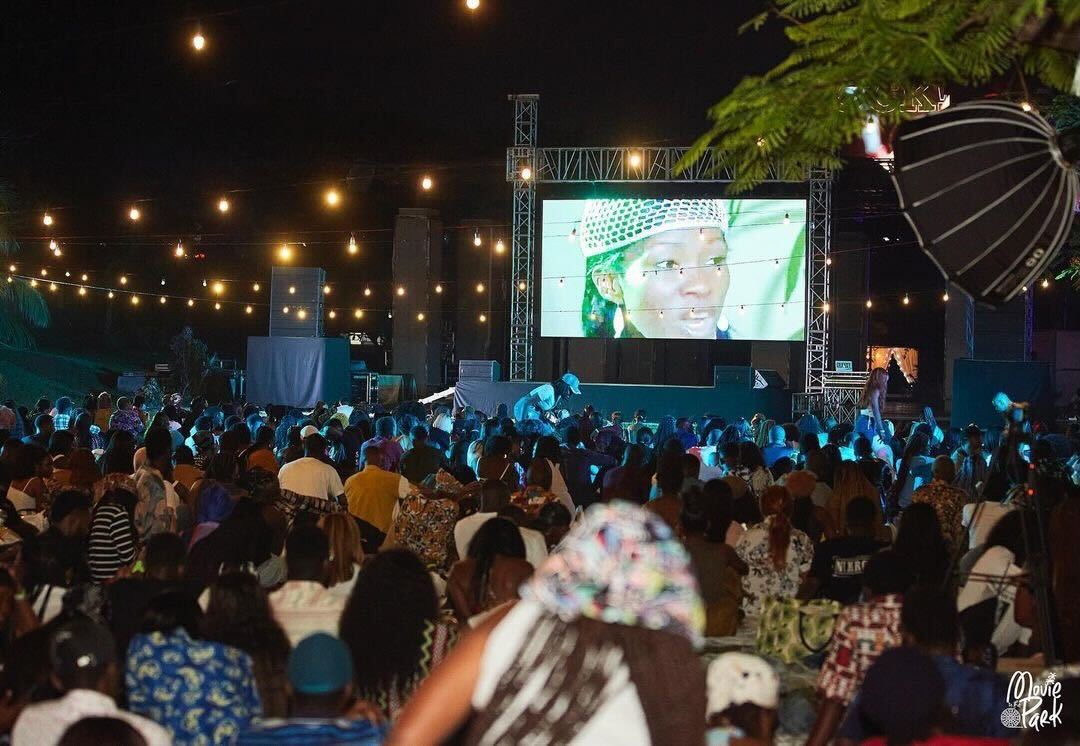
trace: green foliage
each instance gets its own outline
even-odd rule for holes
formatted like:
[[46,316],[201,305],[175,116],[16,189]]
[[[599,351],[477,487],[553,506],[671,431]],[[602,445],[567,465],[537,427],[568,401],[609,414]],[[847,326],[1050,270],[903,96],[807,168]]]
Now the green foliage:
[[185,326],[181,332],[172,338],[170,345],[173,359],[172,364],[173,373],[169,383],[171,389],[180,393],[184,399],[200,396],[204,393],[204,375],[209,366],[210,355],[206,344],[195,336],[191,328]]
[[709,109],[712,126],[694,145],[682,164],[694,161],[711,148],[735,168],[738,179],[731,187],[736,191],[746,190],[764,179],[772,167],[795,178],[813,166],[839,168],[839,151],[859,135],[869,115],[876,114],[884,127],[905,120],[909,94],[923,86],[950,83],[974,87],[1017,68],[1056,89],[1067,90],[1071,86],[1076,55],[1021,39],[1041,39],[1037,30],[1050,27],[1049,19],[1067,26],[1080,19],[1080,0],[774,0],[770,9],[743,26],[755,30],[774,17],[783,23],[794,49],[786,59],[763,75],[744,78],[732,93]]
[[[48,327],[50,316],[44,297],[23,280],[14,280],[8,283],[5,277],[0,283],[0,345],[19,348],[31,348],[35,345],[31,329]],[[0,259],[15,255],[19,250],[18,242],[12,237],[4,220],[4,215],[11,213],[12,195],[4,184],[0,183]]]
[[164,408],[164,391],[156,378],[149,378],[139,391],[145,398],[144,407],[146,411],[152,414],[157,412]]

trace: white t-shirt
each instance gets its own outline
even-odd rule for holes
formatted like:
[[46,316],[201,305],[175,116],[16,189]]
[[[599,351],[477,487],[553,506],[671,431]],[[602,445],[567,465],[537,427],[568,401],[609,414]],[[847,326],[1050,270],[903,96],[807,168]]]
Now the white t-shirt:
[[[459,558],[467,557],[469,544],[475,534],[484,523],[498,515],[493,512],[487,513],[477,513],[459,520],[454,526],[454,536]],[[535,568],[539,567],[546,558],[548,553],[545,537],[540,532],[526,528],[519,528],[526,549],[526,560]]]
[[[490,702],[499,681],[516,657],[540,618],[542,608],[533,601],[519,601],[491,632],[480,661],[480,668],[472,697],[472,705],[480,711]],[[621,746],[647,746],[651,743],[647,724],[635,686],[631,682],[600,707],[569,743],[578,745],[591,744],[617,744]],[[613,675],[629,675],[628,671],[622,672],[616,671]]]
[[304,496],[331,500],[345,493],[339,474],[333,467],[313,457],[302,457],[281,467],[278,473],[280,488]]
[[303,639],[318,632],[324,632],[334,636],[338,635],[338,626],[347,598],[332,593],[320,583],[309,581],[288,581],[279,589],[269,594],[268,600],[273,614],[294,647]]
[[130,725],[139,733],[149,746],[168,746],[171,742],[168,732],[160,725],[143,717],[118,709],[112,698],[99,692],[86,689],[73,689],[60,698],[29,705],[21,712],[12,729],[12,746],[49,746],[58,742],[70,725],[86,717],[105,717],[121,719]]
[[970,570],[972,575],[961,588],[957,600],[957,609],[961,612],[970,607],[992,598],[998,598],[997,612],[1000,616],[991,639],[999,655],[1003,654],[1016,642],[1028,643],[1033,631],[1017,623],[1014,613],[1017,587],[1006,579],[1023,574],[1023,569],[1014,564],[1015,557],[1011,551],[1001,546],[995,546],[986,550]]
[[1001,517],[1014,509],[1011,504],[1004,504],[993,501],[983,501],[983,502],[964,505],[962,511],[962,525],[968,529],[969,539],[969,549],[973,549],[983,544],[986,540],[990,531]]

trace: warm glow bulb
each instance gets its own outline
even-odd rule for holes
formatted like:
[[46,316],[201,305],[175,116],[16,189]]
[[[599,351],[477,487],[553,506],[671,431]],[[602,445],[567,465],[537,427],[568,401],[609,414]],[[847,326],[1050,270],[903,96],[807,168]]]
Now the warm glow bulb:
[[10,272],[15,272],[16,270],[16,265],[14,264],[10,264],[8,269],[9,269]]
[[323,291],[324,295],[329,295],[331,292],[331,288],[328,284],[323,287]]
[[88,280],[88,275],[84,273],[84,274],[81,275],[81,279],[84,283],[85,282]]
[[231,206],[229,200],[226,198],[221,198],[217,205],[219,212],[223,213],[227,213]]
[[328,312],[328,316],[331,320],[332,319],[336,318],[336,312],[332,309]]
[[501,239],[496,242],[494,249],[497,254],[502,254],[505,250],[505,245]]
[[336,207],[340,204],[341,198],[340,193],[335,189],[328,189],[324,195],[324,199],[328,207]]
[[443,291],[442,285],[438,283],[435,287],[435,292],[440,295]]
[[51,239],[49,243],[49,250],[55,252],[58,248],[58,243],[54,240],[56,239]]
[[256,282],[257,283],[254,283],[252,288],[254,292],[259,292],[260,290],[260,284]]
[[872,301],[871,299],[867,299],[865,304],[866,306],[866,308],[872,308]]
[[527,285],[525,281],[521,280],[518,284],[518,290],[523,292],[527,289]]
[[473,242],[474,246],[479,247],[482,245],[482,240],[480,235],[478,231],[474,233]]
[[354,310],[354,317],[358,319],[362,318],[363,316],[363,312],[361,309],[358,309]]
[[160,304],[164,304],[168,301],[167,300],[166,296],[161,296],[159,300]]
[[943,302],[948,302],[949,300],[949,294],[947,290],[943,294],[942,298]]
[[130,208],[128,215],[129,219],[134,222],[141,220],[141,212],[139,208],[134,206]]
[[50,291],[55,292],[56,292],[57,288],[57,286],[55,282],[54,283],[50,283]]
[[422,311],[417,314],[417,319],[418,321],[422,321],[425,319],[425,315]]
[[289,286],[288,288],[288,292],[290,295],[295,294],[296,290],[295,286]]
[[175,248],[174,252],[175,258],[183,258],[186,254],[185,248],[183,246],[182,242],[178,241]]
[[80,287],[78,290],[78,294],[81,296],[85,296],[87,291],[85,287]]
[[45,277],[46,276],[48,275],[48,270],[44,268],[40,271],[41,276]]
[[303,309],[299,309],[297,313],[297,317],[302,320],[306,318],[306,311]]
[[473,11],[477,10],[480,6],[480,0],[466,0],[465,4],[467,9]]
[[641,155],[637,152],[632,152],[629,157],[628,161],[631,168],[636,169],[640,167],[641,163]]
[[1028,101],[1023,101],[1020,105],[1023,111],[1028,112],[1032,111],[1032,106]]
[[1050,283],[1049,279],[1048,278],[1044,278],[1041,283],[1041,285],[1044,289],[1049,287]]
[[[403,286],[399,286],[396,291],[398,296],[403,296],[405,293],[405,289]],[[367,294],[367,292],[365,289],[365,294]]]
[[910,299],[909,297],[906,293],[904,297],[903,296],[902,302],[905,306],[910,304]]
[[221,305],[220,302],[215,302],[214,307],[215,310],[219,310],[221,309]]
[[288,244],[283,244],[280,248],[278,253],[279,257],[283,261],[290,261],[293,256],[293,252],[291,248]]
[[521,179],[524,181],[529,181],[533,176],[532,169],[528,166],[524,166],[520,172]]
[[831,309],[831,307],[830,303],[826,301],[822,304],[822,309],[824,313],[829,313]]
[[38,283],[36,279],[31,279],[30,284],[31,287],[37,287]]
[[225,288],[224,284],[220,281],[215,281],[212,286],[212,291],[214,294],[219,295],[223,293]]
[[430,191],[433,187],[434,183],[431,177],[425,175],[421,181],[421,188],[425,191]]
[[484,292],[485,287],[483,283],[478,283],[476,286],[476,293],[480,293]]
[[284,314],[288,314],[290,310],[289,306],[284,306],[282,310]]
[[347,250],[349,254],[356,254],[358,251],[358,245],[354,235],[350,235]]
[[107,293],[107,297],[110,299],[114,298],[114,294],[111,290]]
[[245,308],[245,312],[246,314],[250,314],[254,311],[253,310],[252,306],[248,305]]
[[362,293],[366,296],[370,296],[371,292],[370,288],[366,287]]
[[54,222],[52,216],[48,213],[44,213],[42,217],[42,221],[43,225],[47,227],[52,226]]
[[188,307],[193,307],[194,305],[194,300],[192,299],[188,299],[187,303]]
[[132,295],[131,300],[131,304],[134,305],[138,305],[139,301],[139,297],[136,295]]
[[126,276],[121,276],[119,279],[121,285],[126,285],[128,281]]
[[483,323],[487,321],[487,317],[486,314],[481,313],[479,316],[479,320],[482,324]]
[[203,51],[206,45],[206,40],[201,32],[197,32],[192,38],[191,42],[193,47],[197,51]]

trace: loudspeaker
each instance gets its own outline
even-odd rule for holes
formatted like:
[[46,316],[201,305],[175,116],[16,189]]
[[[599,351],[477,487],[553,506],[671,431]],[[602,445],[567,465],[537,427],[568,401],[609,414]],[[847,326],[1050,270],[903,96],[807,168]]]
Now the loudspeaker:
[[319,337],[323,335],[323,304],[326,273],[322,268],[294,267],[276,267],[272,269],[269,336],[306,337]]
[[714,367],[714,387],[734,385],[750,390],[752,386],[753,376],[752,368],[745,366],[724,366],[718,365]]
[[458,380],[480,380],[490,382],[497,382],[501,380],[501,370],[498,361],[490,360],[459,360]]

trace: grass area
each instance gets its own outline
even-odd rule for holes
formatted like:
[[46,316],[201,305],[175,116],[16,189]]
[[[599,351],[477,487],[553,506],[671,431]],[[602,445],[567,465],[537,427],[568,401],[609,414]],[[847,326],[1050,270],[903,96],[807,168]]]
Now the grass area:
[[115,390],[117,376],[126,370],[140,370],[153,363],[146,361],[139,362],[115,356],[95,356],[92,352],[80,355],[44,350],[14,350],[0,347],[0,398],[13,399],[21,404],[31,405],[42,395],[53,400],[64,395],[70,396],[78,403],[87,392],[104,389]]

